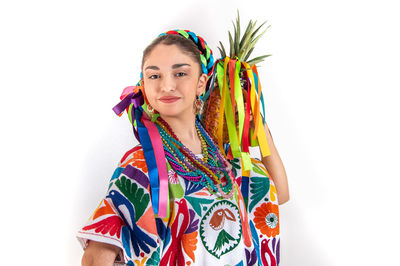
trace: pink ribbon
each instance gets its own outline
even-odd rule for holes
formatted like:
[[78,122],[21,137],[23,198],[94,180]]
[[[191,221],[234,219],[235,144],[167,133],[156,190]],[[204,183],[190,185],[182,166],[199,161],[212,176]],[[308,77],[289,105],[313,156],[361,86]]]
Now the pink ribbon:
[[156,126],[150,119],[144,111],[142,118],[143,123],[148,131],[150,137],[154,152],[156,160],[157,167],[159,174],[159,187],[160,185],[159,194],[159,200],[158,217],[163,217],[161,218],[167,217],[167,209],[169,200],[168,195],[168,175],[164,150],[161,138],[158,130]]

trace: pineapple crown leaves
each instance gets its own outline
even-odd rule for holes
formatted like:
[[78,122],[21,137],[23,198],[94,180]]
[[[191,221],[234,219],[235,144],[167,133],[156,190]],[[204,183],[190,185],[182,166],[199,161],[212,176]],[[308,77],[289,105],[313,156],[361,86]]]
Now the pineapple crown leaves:
[[[229,58],[237,58],[238,60],[247,62],[251,66],[258,63],[262,62],[267,57],[272,55],[265,55],[259,56],[249,60],[249,58],[254,49],[254,46],[257,42],[264,34],[270,26],[269,24],[258,36],[257,34],[267,21],[263,22],[260,26],[256,27],[257,21],[250,20],[242,37],[240,37],[240,18],[239,11],[237,11],[236,23],[232,22],[234,29],[233,34],[228,30],[229,42]],[[219,50],[222,58],[225,58],[227,55],[226,50],[221,41],[220,44]]]

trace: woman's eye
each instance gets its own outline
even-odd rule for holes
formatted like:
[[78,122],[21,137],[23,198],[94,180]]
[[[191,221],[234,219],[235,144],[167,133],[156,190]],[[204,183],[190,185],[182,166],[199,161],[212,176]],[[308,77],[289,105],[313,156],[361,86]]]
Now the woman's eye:
[[178,77],[181,77],[186,75],[186,73],[182,72],[180,72],[176,74]]
[[159,78],[159,75],[154,74],[154,75],[149,76],[149,79],[155,79]]

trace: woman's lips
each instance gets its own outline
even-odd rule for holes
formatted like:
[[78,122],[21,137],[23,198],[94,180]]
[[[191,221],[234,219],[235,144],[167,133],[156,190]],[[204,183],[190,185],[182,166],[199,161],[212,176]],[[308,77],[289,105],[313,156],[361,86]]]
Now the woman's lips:
[[176,101],[180,99],[179,97],[169,96],[163,96],[165,97],[161,97],[159,100],[165,103],[171,103]]

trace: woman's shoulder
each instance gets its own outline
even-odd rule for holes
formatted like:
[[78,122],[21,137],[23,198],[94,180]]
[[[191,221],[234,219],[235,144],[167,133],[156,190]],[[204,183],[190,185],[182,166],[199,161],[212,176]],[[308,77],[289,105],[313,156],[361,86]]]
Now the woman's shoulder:
[[125,153],[119,162],[119,165],[117,166],[121,166],[124,167],[130,163],[135,159],[144,160],[144,155],[142,146],[139,144],[137,145],[125,152]]
[[116,180],[121,178],[128,177],[130,180],[135,181],[145,187],[147,187],[149,181],[148,176],[148,170],[143,151],[142,146],[139,144],[126,152],[119,161],[118,166],[115,170],[113,175],[110,181],[112,182]]

